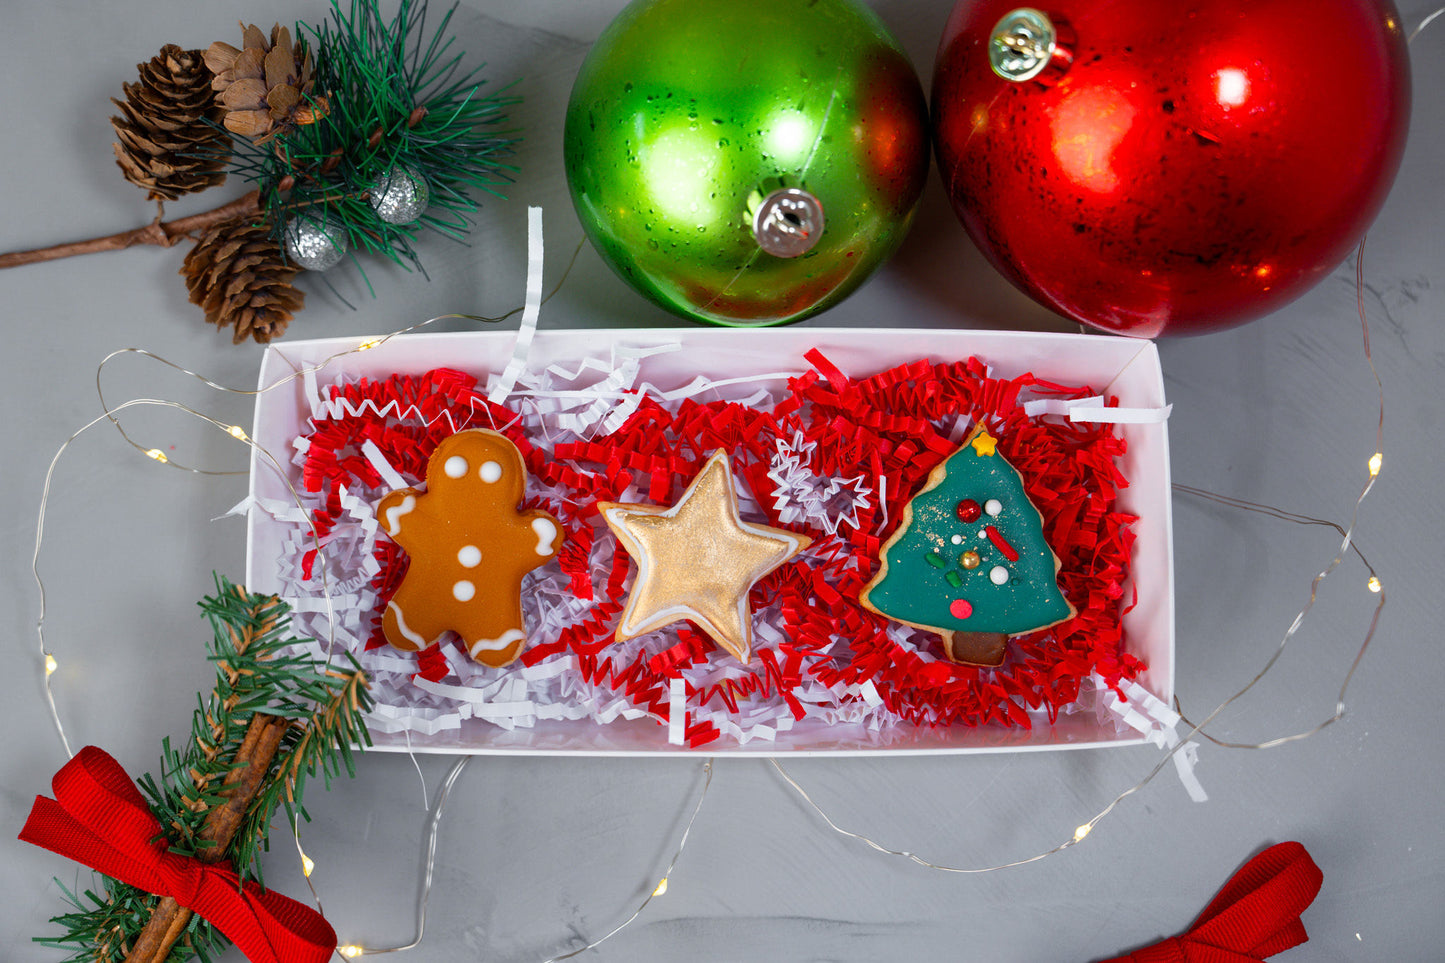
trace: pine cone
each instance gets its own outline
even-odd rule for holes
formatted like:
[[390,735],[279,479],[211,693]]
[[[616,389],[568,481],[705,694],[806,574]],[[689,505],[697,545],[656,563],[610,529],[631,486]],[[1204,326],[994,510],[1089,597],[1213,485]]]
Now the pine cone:
[[243,48],[239,49],[217,40],[204,53],[206,63],[215,75],[212,87],[226,110],[224,126],[233,132],[262,143],[294,127],[313,123],[327,114],[327,100],[320,96],[308,97],[313,87],[311,58],[304,45],[293,46],[289,31],[278,24],[273,27],[269,41],[256,25],[243,26]]
[[231,147],[229,137],[218,126],[223,113],[210,88],[212,76],[203,61],[203,52],[168,44],[147,64],[137,64],[140,82],[122,85],[126,101],[112,99],[125,116],[110,118],[120,142],[113,144],[117,162],[127,180],[149,190],[148,198],[169,200],[219,184],[225,179],[224,166]]
[[293,316],[304,305],[304,293],[291,286],[298,269],[285,262],[267,224],[248,215],[221,223],[208,231],[187,255],[179,273],[185,276],[191,302],[203,308],[207,321],[220,327],[233,326],[233,343],[239,343],[249,337],[262,344],[282,335]]

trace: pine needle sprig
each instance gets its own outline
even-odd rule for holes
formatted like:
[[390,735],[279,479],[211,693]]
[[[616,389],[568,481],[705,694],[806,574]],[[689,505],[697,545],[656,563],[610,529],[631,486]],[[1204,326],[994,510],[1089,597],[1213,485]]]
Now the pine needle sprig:
[[[451,11],[428,33],[426,0],[402,0],[394,16],[385,19],[378,0],[352,0],[348,12],[333,0],[331,19],[317,27],[298,23],[297,34],[308,33],[316,50],[316,91],[327,100],[328,112],[315,123],[289,131],[270,145],[238,144],[233,156],[233,171],[258,183],[263,209],[279,235],[292,217],[331,218],[345,226],[353,252],[378,253],[405,267],[419,266],[413,243],[423,227],[461,241],[480,205],[468,192],[479,191],[497,196],[516,170],[502,160],[514,150],[515,132],[502,130],[508,108],[520,100],[501,92],[483,94],[482,65],[463,69],[464,54],[452,52]],[[388,172],[408,168],[427,181],[432,205],[417,222],[399,225],[385,222],[369,204],[369,191]]]
[[[199,244],[183,269],[191,300],[203,308],[208,322],[232,333],[233,341],[266,342],[282,334],[305,298],[290,282],[301,267],[324,271],[333,259],[299,253],[307,244],[287,245],[287,237],[315,240],[322,234],[355,263],[368,289],[372,287],[359,254],[375,254],[426,276],[414,242],[427,230],[464,243],[484,194],[500,198],[518,169],[507,161],[519,139],[506,114],[521,98],[485,84],[482,63],[470,67],[452,32],[455,6],[428,24],[428,0],[398,0],[394,16],[383,15],[379,0],[331,0],[330,16],[318,26],[273,27],[269,38],[256,26],[243,27],[242,50],[224,41],[213,42],[192,70],[173,53],[152,70],[186,109],[185,138],[166,145],[161,162],[147,152],[121,165],[132,181],[170,194],[202,189],[228,175],[250,181],[255,190],[213,210],[167,222],[159,203],[154,223],[107,236],[0,255],[0,269],[137,245],[173,246],[189,239]],[[169,131],[181,108],[165,108],[154,121]],[[234,246],[238,222],[245,228],[246,244]],[[168,174],[173,160],[185,167],[177,179]],[[134,117],[120,125],[128,132],[138,123]]]
[[[76,950],[62,963],[123,963],[137,935],[158,899],[153,895],[108,877],[101,876],[100,893],[88,889],[78,896],[57,879],[57,884],[74,911],[54,917],[50,920],[64,929],[63,935],[35,938],[34,942],[55,948]],[[228,941],[203,920],[198,917],[193,919],[172,957],[177,961],[195,957],[203,963],[210,963],[226,949]]]
[[259,851],[269,848],[268,832],[276,809],[284,808],[292,825],[298,820],[311,821],[302,801],[307,778],[320,774],[327,790],[343,769],[349,777],[355,774],[354,748],[371,744],[362,715],[373,705],[362,672],[353,659],[351,673],[325,672],[318,678],[314,710],[303,710],[302,723],[289,726],[275,760],[275,777],[265,783],[248,812],[233,844],[233,858],[239,868],[243,860],[254,866],[259,880]]
[[[144,774],[136,781],[164,827],[173,852],[211,862],[224,854],[242,879],[263,882],[261,860],[275,812],[284,805],[292,820],[308,818],[302,803],[306,777],[320,773],[328,786],[338,772],[354,773],[354,746],[370,745],[363,715],[371,706],[364,674],[348,653],[346,666],[334,667],[313,658],[290,632],[289,607],[275,597],[252,594],[218,575],[215,595],[199,603],[214,634],[207,651],[218,673],[211,693],[199,694],[186,747],[177,750],[169,738],[163,739],[159,775]],[[72,962],[116,963],[125,959],[161,901],[158,897],[102,875],[101,892],[87,890],[79,897],[61,886],[74,910],[52,919],[65,930],[61,936],[36,938],[47,945],[79,948]],[[267,757],[259,788],[246,804],[224,853],[216,852],[214,815],[231,803],[233,787],[226,778],[247,768],[248,737],[267,726],[282,730],[274,755]],[[228,941],[203,919],[192,916],[170,958],[177,961],[198,957],[205,963],[223,950]]]

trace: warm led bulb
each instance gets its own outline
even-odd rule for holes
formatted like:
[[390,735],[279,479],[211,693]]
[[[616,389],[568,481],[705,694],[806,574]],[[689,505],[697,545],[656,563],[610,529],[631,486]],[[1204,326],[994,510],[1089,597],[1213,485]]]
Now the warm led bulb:
[[1375,576],[1371,576],[1367,583],[1367,588],[1373,593],[1378,593],[1382,591],[1382,583],[1379,578]]
[[1081,825],[1075,830],[1073,840],[1075,842],[1079,842],[1088,836],[1092,828],[1091,824],[1085,824]]
[[362,955],[365,952],[362,946],[351,944],[337,947],[337,952],[344,957],[348,959],[353,959]]
[[315,867],[314,861],[308,856],[303,853],[302,856],[302,867],[304,876],[309,878],[312,874]]
[[667,892],[668,886],[668,878],[663,876],[653,892],[652,896],[662,896]]
[[382,339],[378,338],[365,341],[359,344],[356,349],[358,352],[375,348],[381,345]]
[[231,436],[241,441],[249,440],[246,432],[241,425],[233,425],[229,427],[228,432]]
[[1383,453],[1376,452],[1370,459],[1368,464],[1371,477],[1378,476],[1381,470],[1383,459]]
[[45,673],[48,678],[59,668],[54,656],[47,652],[45,655]]
[[146,451],[146,455],[156,461],[164,464],[168,462],[168,458],[164,452],[159,449],[154,448]]

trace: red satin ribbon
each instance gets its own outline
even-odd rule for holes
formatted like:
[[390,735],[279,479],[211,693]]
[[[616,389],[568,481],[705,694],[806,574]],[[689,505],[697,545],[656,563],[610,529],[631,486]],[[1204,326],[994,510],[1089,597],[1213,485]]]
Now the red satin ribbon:
[[1247,863],[1226,884],[1186,933],[1103,963],[1255,963],[1309,940],[1299,916],[1318,893],[1324,877],[1303,846],[1297,842],[1285,842],[1266,849]]
[[210,922],[255,963],[326,963],[336,945],[334,930],[319,913],[300,903],[248,881],[243,885],[228,863],[208,864],[170,852],[161,825],[123,768],[103,750],[89,745],[61,768],[52,781],[55,799],[38,796],[19,838],[83,863],[104,874],[148,892],[170,897]]

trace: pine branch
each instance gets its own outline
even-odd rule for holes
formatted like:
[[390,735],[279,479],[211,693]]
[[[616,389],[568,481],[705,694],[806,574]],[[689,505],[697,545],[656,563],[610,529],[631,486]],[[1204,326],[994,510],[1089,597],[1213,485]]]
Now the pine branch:
[[[263,713],[253,715],[245,737],[234,759],[222,792],[225,801],[211,808],[198,836],[202,846],[196,857],[207,864],[222,860],[264,780],[271,771],[274,758],[288,724],[283,718]],[[162,963],[185,931],[193,915],[191,910],[182,906],[172,897],[167,896],[160,899],[151,911],[150,918],[133,944],[125,963]]]
[[[232,138],[230,153],[197,153],[226,163],[230,172],[257,185],[253,193],[215,210],[169,222],[158,216],[152,224],[104,237],[0,255],[0,269],[143,244],[170,247],[243,213],[259,215],[283,251],[288,222],[299,211],[314,211],[343,225],[353,252],[381,254],[403,268],[423,270],[413,243],[423,229],[462,241],[481,206],[472,194],[499,196],[517,168],[502,161],[516,145],[516,131],[502,130],[508,108],[521,100],[502,91],[484,95],[480,67],[465,68],[463,54],[454,49],[450,9],[431,30],[427,24],[428,0],[401,0],[392,18],[383,18],[379,0],[351,0],[348,10],[332,0],[331,17],[319,27],[296,24],[297,49],[304,51],[303,30],[314,41],[315,82],[301,98],[310,124],[283,123],[259,142]],[[369,193],[382,176],[402,168],[426,180],[431,205],[414,223],[397,225],[385,222],[369,203]],[[197,122],[221,130],[212,120],[204,117]]]
[[45,248],[0,254],[0,269],[20,266],[85,254],[122,249],[142,244],[170,247],[231,218],[259,211],[259,190],[253,190],[242,197],[209,211],[170,221],[162,221],[163,206],[157,202],[159,212],[155,220],[146,226],[110,235],[77,242],[70,242]]
[[[273,596],[252,595],[218,576],[215,596],[200,603],[214,631],[209,654],[217,669],[216,685],[208,697],[199,696],[186,749],[178,752],[164,738],[159,779],[146,774],[137,781],[166,830],[173,852],[207,862],[230,859],[241,879],[261,881],[260,858],[275,810],[284,802],[289,811],[303,815],[304,775],[321,771],[328,781],[343,765],[352,773],[351,746],[370,743],[361,714],[370,705],[364,675],[352,660],[350,672],[333,669],[301,652],[301,641],[289,636],[289,607]],[[72,962],[111,963],[199,958],[206,963],[223,949],[227,941],[208,923],[173,902],[103,876],[104,896],[87,890],[82,899],[65,892],[75,911],[53,918],[65,931],[62,936],[37,940],[50,945],[78,948]]]

